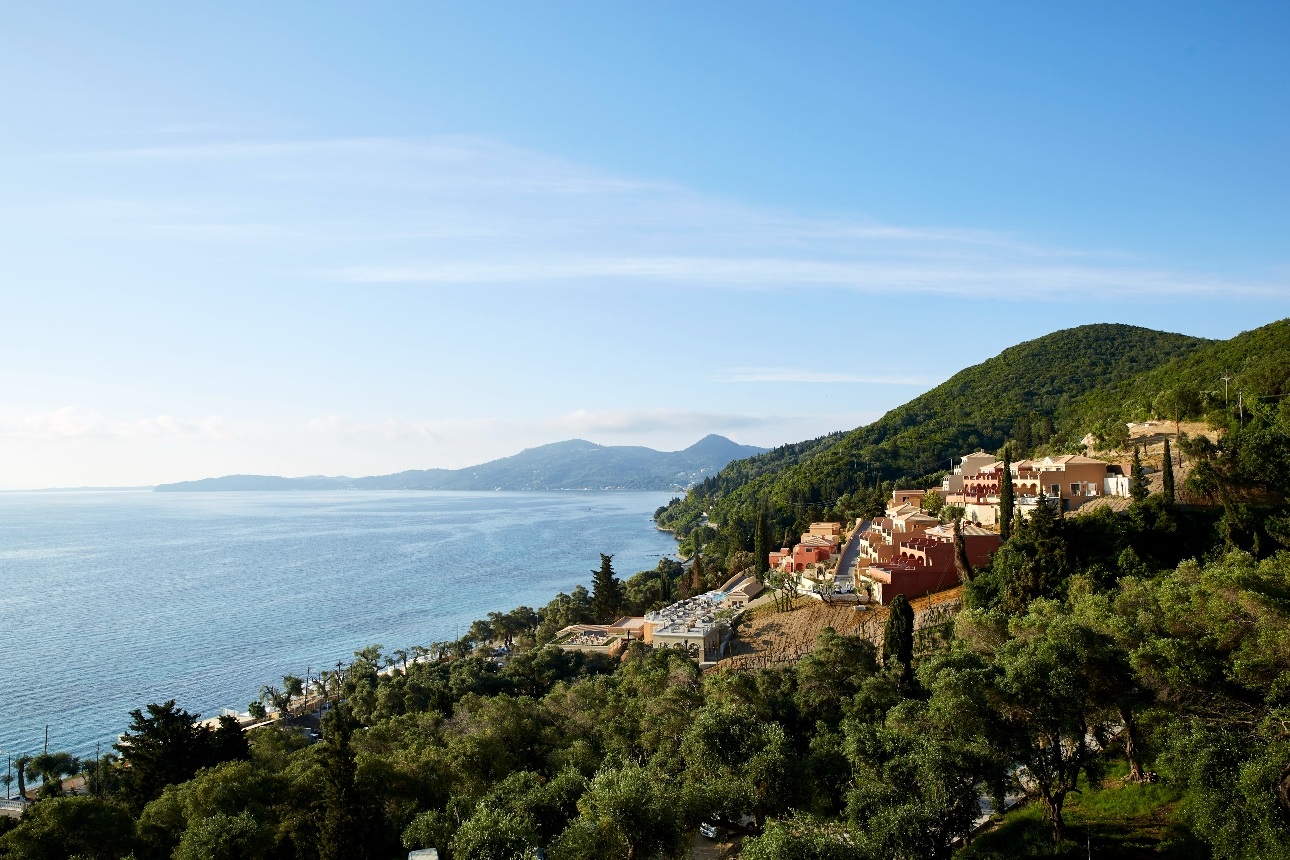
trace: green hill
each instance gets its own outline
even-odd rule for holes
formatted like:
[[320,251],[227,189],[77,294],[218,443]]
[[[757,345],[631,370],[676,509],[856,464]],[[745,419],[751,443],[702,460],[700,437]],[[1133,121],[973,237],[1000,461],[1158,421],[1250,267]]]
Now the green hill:
[[1087,409],[1082,398],[1131,381],[1172,362],[1183,360],[1211,344],[1203,339],[1126,325],[1098,324],[1064,330],[1014,346],[976,366],[961,371],[946,382],[866,426],[810,442],[782,448],[737,463],[692,488],[686,497],[658,513],[659,523],[684,537],[699,525],[704,511],[720,529],[709,536],[712,552],[719,556],[750,547],[759,509],[768,508],[773,540],[786,531],[800,531],[807,522],[824,516],[851,516],[865,504],[867,489],[886,481],[928,481],[949,467],[951,458],[976,449],[996,450],[1012,438],[1025,450],[1043,446],[1058,449],[1072,447],[1084,433],[1079,418]]
[[[1180,401],[1188,406],[1179,417],[1197,417],[1223,409],[1225,398],[1236,404],[1239,392],[1243,392],[1245,401],[1279,398],[1290,393],[1290,319],[1278,321],[1238,335],[1228,340],[1212,342],[1139,375],[1090,392],[1077,403],[1070,420],[1088,429],[1111,422],[1173,417],[1166,403],[1160,402],[1162,392],[1181,392]],[[1225,393],[1223,376],[1228,378]]]

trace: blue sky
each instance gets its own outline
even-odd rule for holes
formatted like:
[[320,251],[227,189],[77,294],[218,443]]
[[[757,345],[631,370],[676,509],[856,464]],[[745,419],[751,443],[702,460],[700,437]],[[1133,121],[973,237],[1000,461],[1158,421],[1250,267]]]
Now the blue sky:
[[1013,343],[1072,325],[1109,320],[1221,338],[1290,314],[1290,52],[1290,6],[945,4],[585,3],[29,5],[7,9],[0,54],[7,101],[0,144],[0,486],[136,485],[234,472],[360,474],[475,463],[567,437],[676,449],[711,431],[767,446],[858,425]]

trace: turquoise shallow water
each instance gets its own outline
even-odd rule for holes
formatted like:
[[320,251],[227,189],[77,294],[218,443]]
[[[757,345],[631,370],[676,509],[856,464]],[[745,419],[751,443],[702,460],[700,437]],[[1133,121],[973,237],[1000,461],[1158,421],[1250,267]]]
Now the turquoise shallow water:
[[672,494],[619,492],[580,493],[294,492],[164,494],[102,492],[0,493],[0,749],[16,753],[38,751],[48,723],[51,747],[92,754],[97,741],[108,747],[128,721],[128,710],[173,697],[188,710],[214,716],[223,707],[245,707],[264,683],[329,665],[374,642],[391,649],[447,639],[489,611],[542,605],[559,591],[590,582],[601,552],[613,553],[620,576],[651,567],[676,549],[671,536],[653,529],[652,512]]

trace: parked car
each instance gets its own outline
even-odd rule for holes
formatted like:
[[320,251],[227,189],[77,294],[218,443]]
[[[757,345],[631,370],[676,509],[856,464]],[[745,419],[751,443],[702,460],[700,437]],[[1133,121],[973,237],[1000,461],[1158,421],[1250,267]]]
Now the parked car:
[[700,834],[709,839],[718,839],[718,830],[712,823],[704,822],[700,824],[699,830]]

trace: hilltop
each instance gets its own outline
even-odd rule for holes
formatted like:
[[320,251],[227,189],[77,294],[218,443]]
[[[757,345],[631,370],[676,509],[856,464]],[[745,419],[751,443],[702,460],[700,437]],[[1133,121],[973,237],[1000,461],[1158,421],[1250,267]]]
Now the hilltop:
[[358,490],[494,490],[527,491],[584,489],[683,490],[736,460],[764,453],[764,448],[738,444],[715,433],[678,452],[662,452],[639,446],[604,446],[578,439],[529,448],[516,455],[457,470],[410,470],[388,475],[355,478],[319,476],[296,478],[269,476],[237,475],[160,485],[155,491],[170,492],[351,489]]

